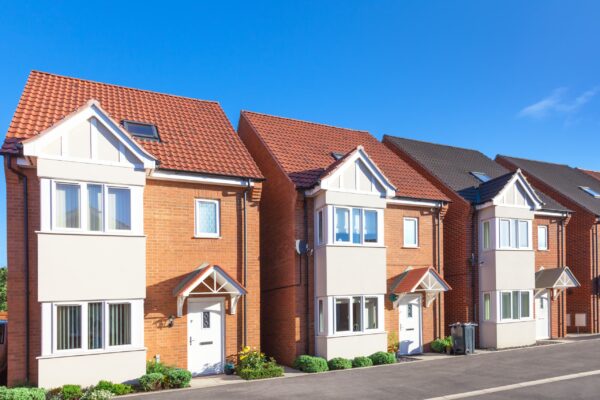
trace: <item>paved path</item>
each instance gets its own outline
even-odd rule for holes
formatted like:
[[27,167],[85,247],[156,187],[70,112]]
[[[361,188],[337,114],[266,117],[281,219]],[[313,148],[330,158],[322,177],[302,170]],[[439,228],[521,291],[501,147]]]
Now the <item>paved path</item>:
[[[455,357],[441,360],[403,363],[394,365],[300,376],[291,378],[260,381],[200,389],[165,392],[144,395],[144,399],[173,399],[177,400],[206,399],[350,399],[362,398],[398,400],[444,398],[481,398],[486,400],[507,399],[600,399],[600,340],[588,340],[566,344],[541,346],[524,349],[498,352],[477,356]],[[475,392],[490,388],[494,393]]]

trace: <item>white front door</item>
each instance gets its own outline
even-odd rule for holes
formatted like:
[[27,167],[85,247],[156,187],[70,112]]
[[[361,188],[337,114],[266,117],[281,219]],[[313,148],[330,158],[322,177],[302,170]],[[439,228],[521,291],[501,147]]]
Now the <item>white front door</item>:
[[536,326],[536,339],[546,339],[550,338],[550,315],[549,308],[550,310],[549,295],[548,290],[544,290],[537,294],[535,298]]
[[401,298],[399,304],[399,354],[406,355],[422,353],[421,312],[421,295],[412,295]]
[[188,298],[188,370],[194,375],[217,374],[223,372],[224,362],[224,357],[223,300],[219,298]]

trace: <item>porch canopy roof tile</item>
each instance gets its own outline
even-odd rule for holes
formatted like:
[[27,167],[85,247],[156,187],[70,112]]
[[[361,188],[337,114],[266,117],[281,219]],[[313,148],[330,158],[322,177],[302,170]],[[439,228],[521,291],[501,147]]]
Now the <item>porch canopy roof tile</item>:
[[535,275],[535,289],[562,289],[581,286],[580,284],[572,272],[569,267],[562,267],[560,268],[552,268],[539,270]]
[[394,279],[391,286],[390,292],[394,294],[405,294],[419,292],[424,292],[426,295],[427,305],[429,305],[437,293],[451,290],[450,286],[437,272],[433,267],[424,267],[423,268],[409,269],[405,271]]
[[[231,299],[231,303],[230,310],[231,314],[235,314],[236,306],[240,296],[245,295],[247,291],[242,284],[232,277],[225,271],[221,267],[204,263],[187,275],[181,280],[173,290],[173,294],[177,299],[177,316],[181,317],[183,313],[183,305],[187,297],[194,294],[207,295],[229,295]],[[194,292],[197,289],[203,291]]]

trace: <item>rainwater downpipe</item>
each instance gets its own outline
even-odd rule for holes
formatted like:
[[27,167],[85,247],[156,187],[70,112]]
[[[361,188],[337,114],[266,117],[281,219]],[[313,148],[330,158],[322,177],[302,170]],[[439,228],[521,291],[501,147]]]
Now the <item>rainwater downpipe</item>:
[[[248,287],[247,278],[247,194],[250,189],[251,181],[247,179],[246,186],[243,193],[243,241],[244,239],[243,246],[244,250],[243,255],[243,275],[244,287],[247,288]],[[243,345],[246,346],[247,344],[247,293],[244,299],[243,322]]]
[[30,320],[29,312],[30,304],[29,291],[30,293],[29,274],[30,263],[29,256],[28,221],[29,217],[28,212],[28,180],[26,175],[21,171],[13,167],[12,162],[12,157],[9,153],[5,159],[8,169],[18,176],[23,185],[23,243],[24,255],[25,295],[25,372],[26,383],[30,383],[29,374],[30,338],[29,332]]
[[476,301],[477,295],[475,291],[476,287],[476,282],[475,282],[477,270],[479,266],[477,261],[478,259],[476,251],[477,251],[477,214],[477,210],[474,206],[473,210],[472,223],[472,233],[471,252],[472,250],[471,259],[471,294],[473,322],[478,322],[476,306]]
[[[441,272],[440,253],[441,255],[440,246],[440,234],[441,230],[440,225],[441,220],[440,216],[441,210],[441,206],[437,209],[436,218],[436,227],[437,231],[436,238],[436,268],[437,272],[441,277]],[[442,307],[441,303],[442,297],[442,292],[438,296],[437,307],[438,305],[437,316],[437,320],[438,329],[437,327],[438,332],[437,333],[439,337],[443,336],[442,329]]]
[[304,233],[306,246],[305,251],[305,271],[306,275],[305,282],[305,293],[306,329],[306,335],[305,354],[310,354],[310,339],[311,335],[310,324],[310,312],[309,289],[309,254],[308,245],[309,241],[308,222],[308,207],[306,194],[304,192],[303,197],[304,228]]

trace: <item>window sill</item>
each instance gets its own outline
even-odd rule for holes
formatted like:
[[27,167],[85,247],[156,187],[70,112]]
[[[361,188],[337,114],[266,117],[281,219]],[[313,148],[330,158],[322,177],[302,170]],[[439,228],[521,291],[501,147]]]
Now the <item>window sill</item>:
[[196,239],[222,239],[222,236],[199,236],[195,235],[191,238]]
[[146,236],[145,234],[141,234],[129,232],[113,232],[115,231],[107,232],[85,231],[74,230],[72,231],[69,230],[67,231],[62,230],[58,231],[47,231],[42,230],[34,232],[37,234],[63,235],[92,236],[129,237],[140,237],[145,238]]
[[419,246],[404,246],[401,248],[406,249],[418,249],[421,247]]
[[335,243],[319,245],[319,247],[325,246],[336,247],[343,247],[362,248],[385,248],[386,246],[382,244],[358,244],[339,242],[335,242]]
[[128,346],[126,347],[114,348],[114,349],[82,351],[66,351],[63,353],[59,352],[47,355],[44,355],[37,357],[38,360],[43,359],[52,359],[57,358],[76,357],[89,356],[120,353],[131,352],[147,351],[147,348],[142,346]]
[[332,335],[320,335],[321,337],[330,338],[352,337],[361,336],[366,336],[377,335],[386,334],[386,330],[377,329],[373,329],[375,330],[369,330],[361,332],[345,332],[335,333]]

